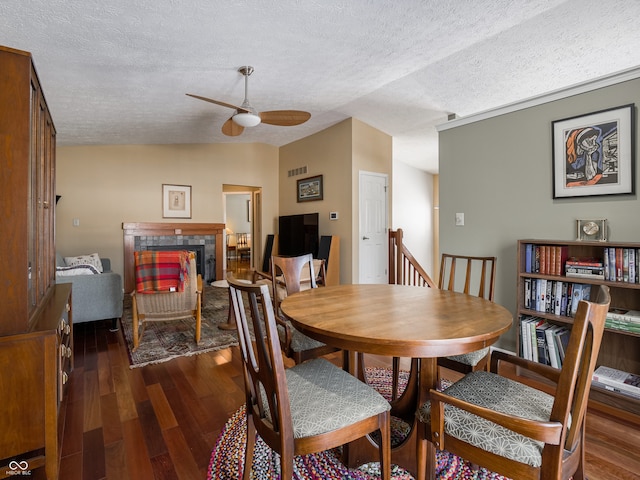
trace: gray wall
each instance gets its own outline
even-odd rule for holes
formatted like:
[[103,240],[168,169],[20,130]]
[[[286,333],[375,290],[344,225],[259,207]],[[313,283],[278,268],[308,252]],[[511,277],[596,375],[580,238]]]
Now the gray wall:
[[[441,131],[439,135],[440,211],[440,252],[497,256],[496,302],[508,308],[515,316],[516,296],[516,241],[525,238],[575,240],[575,219],[580,218],[607,218],[609,223],[609,240],[640,242],[640,206],[637,195],[553,199],[551,128],[552,121],[632,103],[640,106],[640,80],[636,79],[514,112]],[[496,345],[511,350],[516,351],[516,334],[513,328]],[[465,226],[455,226],[455,212],[465,213]],[[638,158],[638,121],[634,126],[635,154]],[[636,169],[634,185],[638,186],[638,174]]]

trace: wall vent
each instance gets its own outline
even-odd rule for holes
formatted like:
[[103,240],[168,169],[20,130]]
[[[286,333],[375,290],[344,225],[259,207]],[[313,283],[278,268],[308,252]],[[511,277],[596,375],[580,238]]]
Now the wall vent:
[[307,166],[302,166],[288,171],[288,177],[290,177],[305,174],[307,173]]

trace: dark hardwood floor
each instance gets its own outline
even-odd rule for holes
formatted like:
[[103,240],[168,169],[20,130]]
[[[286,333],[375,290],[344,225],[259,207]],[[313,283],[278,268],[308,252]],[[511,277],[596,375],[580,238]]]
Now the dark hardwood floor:
[[[63,408],[65,413],[60,480],[129,479],[204,479],[212,449],[219,433],[228,418],[244,401],[238,348],[231,348],[216,352],[175,359],[162,364],[130,369],[126,347],[121,332],[109,332],[110,321],[78,324],[74,327],[75,343],[75,367]],[[640,479],[640,461],[637,454],[640,441],[640,426],[615,421],[591,412],[588,416],[587,439],[587,470],[590,480]],[[371,358],[371,364],[384,364],[384,359]],[[330,358],[339,362],[339,355],[333,354]]]

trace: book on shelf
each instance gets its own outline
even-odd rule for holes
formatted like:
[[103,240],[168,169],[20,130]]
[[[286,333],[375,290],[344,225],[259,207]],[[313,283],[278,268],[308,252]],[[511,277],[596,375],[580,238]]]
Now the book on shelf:
[[640,396],[640,375],[638,375],[605,366],[600,366],[594,371],[592,380],[630,393],[635,395]]
[[560,367],[564,363],[565,356],[568,345],[571,332],[568,328],[564,327],[560,327],[562,328],[555,333],[556,346],[560,359]]
[[603,260],[597,258],[591,257],[568,257],[565,263],[566,266],[585,266],[598,267],[603,268],[604,264]]
[[607,314],[607,319],[611,319],[620,320],[624,321],[638,323],[640,326],[640,311],[621,308],[611,307]]
[[548,351],[549,363],[552,367],[556,368],[560,368],[562,364],[557,346],[556,338],[557,334],[563,327],[557,325],[553,325],[545,330],[546,342]]
[[640,336],[640,323],[625,321],[620,320],[606,319],[605,324],[605,328],[610,329],[616,330],[628,333],[639,334]]
[[640,400],[640,393],[637,393],[622,389],[618,387],[599,382],[592,379],[592,386],[623,395],[639,400]]
[[544,322],[536,327],[536,342],[538,353],[538,362],[546,365],[550,365],[549,350],[546,338],[546,330],[552,327],[549,323]]
[[573,284],[571,301],[571,305],[570,310],[568,307],[568,312],[569,316],[574,317],[577,311],[578,306],[579,302],[582,298],[583,294],[583,284],[577,283]]
[[566,265],[565,270],[565,275],[568,277],[572,277],[587,278],[605,280],[605,274],[604,267],[590,266],[586,266]]
[[560,281],[555,282],[554,305],[554,309],[552,313],[556,315],[561,315],[561,308],[563,291],[563,287],[565,282]]

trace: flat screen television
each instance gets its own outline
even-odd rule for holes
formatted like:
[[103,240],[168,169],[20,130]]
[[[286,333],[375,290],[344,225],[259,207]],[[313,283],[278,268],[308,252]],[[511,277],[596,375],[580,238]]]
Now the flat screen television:
[[309,213],[296,215],[280,216],[279,220],[278,254],[285,256],[295,256],[310,253],[317,257],[319,241],[319,213]]

